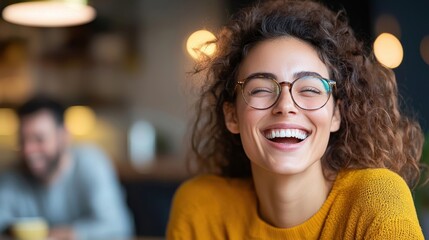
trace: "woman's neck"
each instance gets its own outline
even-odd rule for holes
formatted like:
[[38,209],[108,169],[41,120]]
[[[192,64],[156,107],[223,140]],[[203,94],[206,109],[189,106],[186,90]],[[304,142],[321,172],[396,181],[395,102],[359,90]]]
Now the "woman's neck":
[[304,172],[292,175],[284,175],[272,173],[265,170],[256,165],[252,164],[252,170],[253,178],[259,203],[259,213],[261,218],[265,221],[274,226],[282,228],[288,228],[299,225],[310,218],[321,208],[327,197],[332,187],[332,181],[328,181],[324,176],[320,164],[316,163]]

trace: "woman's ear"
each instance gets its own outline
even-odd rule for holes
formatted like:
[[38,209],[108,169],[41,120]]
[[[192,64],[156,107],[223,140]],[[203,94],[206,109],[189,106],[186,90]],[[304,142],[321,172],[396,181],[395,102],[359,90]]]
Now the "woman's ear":
[[239,132],[239,128],[237,115],[236,110],[234,104],[226,102],[223,105],[223,110],[225,118],[225,123],[227,128],[230,132],[234,134],[238,134]]
[[339,130],[341,123],[341,118],[340,105],[341,103],[338,99],[335,105],[333,116],[331,122],[331,126],[330,130],[331,132],[335,132]]

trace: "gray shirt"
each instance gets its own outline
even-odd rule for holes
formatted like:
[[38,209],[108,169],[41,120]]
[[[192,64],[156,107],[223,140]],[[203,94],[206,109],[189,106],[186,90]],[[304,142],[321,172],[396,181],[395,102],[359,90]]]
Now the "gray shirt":
[[0,233],[18,218],[25,217],[43,217],[50,226],[67,225],[72,226],[76,232],[78,239],[111,239],[126,238],[132,234],[132,226],[130,217],[124,202],[123,196],[117,179],[108,159],[100,150],[92,146],[80,146],[72,149],[72,165],[54,184],[47,187],[31,182],[16,170],[7,171],[0,175]]

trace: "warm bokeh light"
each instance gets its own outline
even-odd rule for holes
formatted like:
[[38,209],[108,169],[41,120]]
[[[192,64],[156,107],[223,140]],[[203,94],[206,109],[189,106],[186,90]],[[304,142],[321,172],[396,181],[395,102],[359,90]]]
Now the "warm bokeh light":
[[213,55],[216,49],[216,44],[214,43],[209,43],[211,42],[215,40],[216,40],[216,38],[213,33],[210,32],[206,30],[199,30],[190,35],[187,41],[186,46],[188,53],[195,59],[199,59],[204,56],[209,56]]
[[89,133],[94,127],[96,122],[96,116],[94,112],[91,108],[84,106],[72,106],[67,109],[65,113],[65,123],[67,128],[70,132],[71,134],[76,135],[85,135]]
[[96,17],[96,11],[91,7],[86,4],[87,0],[49,0],[47,1],[31,1],[12,4],[3,9],[3,17],[6,21],[17,24],[29,26],[46,27],[60,27],[78,25],[90,22]]
[[429,65],[429,34],[422,39],[420,46],[420,53],[422,58],[425,62],[425,63]]
[[403,50],[402,46],[400,42],[394,35],[387,33],[381,33],[376,39],[374,43],[374,53],[378,61],[382,64],[389,68],[394,68],[398,67],[401,63],[403,59]]
[[18,118],[14,110],[7,108],[0,108],[0,135],[7,136],[12,135],[16,133],[18,128]]
[[400,38],[401,34],[401,29],[398,21],[395,16],[388,14],[383,14],[379,16],[378,16],[375,23],[375,31],[376,35],[379,35],[386,32],[390,33],[394,35],[399,38]]

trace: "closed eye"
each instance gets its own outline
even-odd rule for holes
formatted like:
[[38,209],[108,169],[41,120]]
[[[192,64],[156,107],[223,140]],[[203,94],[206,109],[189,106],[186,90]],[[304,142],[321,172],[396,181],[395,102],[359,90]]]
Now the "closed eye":
[[260,96],[271,95],[273,92],[273,90],[266,88],[256,88],[249,91],[249,95],[252,96]]
[[320,95],[322,93],[319,89],[312,87],[308,87],[300,89],[299,93],[305,95]]

